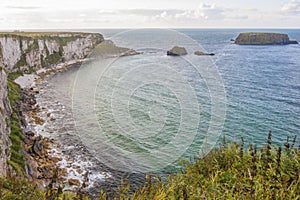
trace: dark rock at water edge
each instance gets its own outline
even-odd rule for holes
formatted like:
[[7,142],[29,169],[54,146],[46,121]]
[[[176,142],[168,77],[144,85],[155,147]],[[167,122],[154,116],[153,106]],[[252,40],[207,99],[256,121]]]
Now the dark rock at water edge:
[[216,54],[212,53],[208,53],[200,51],[195,51],[194,54],[200,56],[213,56]]
[[289,40],[289,44],[299,44],[298,41],[294,40]]
[[167,51],[167,55],[170,56],[178,56],[187,55],[187,52],[185,48],[184,47],[174,46],[171,50]]

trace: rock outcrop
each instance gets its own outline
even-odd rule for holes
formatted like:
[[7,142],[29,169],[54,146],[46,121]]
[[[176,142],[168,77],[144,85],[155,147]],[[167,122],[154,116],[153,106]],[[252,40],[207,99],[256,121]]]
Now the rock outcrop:
[[235,44],[246,45],[279,45],[294,44],[298,44],[298,42],[296,41],[290,40],[288,35],[287,34],[275,33],[263,33],[257,32],[259,33],[250,32],[248,33],[240,33],[238,37],[236,38],[235,43]]
[[101,43],[104,39],[102,35],[97,33],[75,33],[57,32],[41,33],[37,32],[33,33],[25,32],[12,33],[0,33],[0,65],[7,69],[9,72],[18,70],[30,72],[49,66],[68,61],[85,58],[97,44]]
[[184,47],[174,46],[171,50],[167,51],[167,55],[172,56],[178,56],[187,55],[187,52],[185,48]]
[[200,56],[213,56],[216,54],[212,53],[208,53],[200,51],[195,51],[194,54]]
[[0,177],[2,176],[6,176],[8,167],[7,166],[7,159],[8,161],[10,155],[9,151],[11,143],[9,138],[10,132],[10,123],[11,109],[8,97],[7,84],[7,76],[4,70],[0,67]]
[[117,46],[110,40],[106,40],[100,44],[96,46],[91,55],[91,57],[99,58],[116,57],[130,56],[137,55],[141,54],[141,53],[129,48],[121,47]]

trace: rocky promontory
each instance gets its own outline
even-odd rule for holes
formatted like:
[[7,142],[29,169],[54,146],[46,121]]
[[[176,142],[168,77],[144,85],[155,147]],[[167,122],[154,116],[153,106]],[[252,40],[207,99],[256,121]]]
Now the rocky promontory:
[[122,47],[120,47],[114,44],[114,42],[110,40],[106,40],[101,43],[102,44],[97,45],[93,51],[90,56],[93,58],[101,58],[118,57],[129,56],[138,55],[142,53],[140,52],[138,52],[133,49]]
[[293,40],[290,40],[288,35],[287,34],[277,33],[272,33],[254,32],[250,32],[246,33],[240,33],[238,37],[236,38],[235,43],[235,44],[246,45],[281,45],[294,44],[298,44],[298,42]]

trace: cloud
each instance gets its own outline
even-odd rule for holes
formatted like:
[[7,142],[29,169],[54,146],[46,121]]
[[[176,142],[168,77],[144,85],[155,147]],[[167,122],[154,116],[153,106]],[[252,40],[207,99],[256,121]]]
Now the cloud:
[[193,10],[177,9],[130,9],[108,10],[99,10],[97,15],[106,16],[116,17],[116,15],[121,16],[132,16],[143,17],[147,18],[151,20],[161,20],[165,21],[170,20],[197,20],[201,19],[208,20],[221,20],[227,17],[224,15],[225,11],[229,10],[229,9],[218,7],[214,4],[208,5],[210,4],[201,4],[199,7]]
[[13,9],[28,10],[33,10],[41,8],[42,7],[30,6],[7,6],[5,7],[9,9]]
[[182,10],[178,9],[128,9],[124,10],[120,10],[120,12],[124,14],[128,14],[144,16],[148,16],[152,17],[158,15],[159,15],[165,12],[172,15],[178,13],[182,12]]
[[115,10],[109,10],[105,9],[107,10],[101,9],[103,10],[99,10],[98,13],[98,14],[103,15],[113,15],[117,13]]
[[229,19],[238,20],[245,20],[249,18],[249,16],[247,15],[232,15],[234,16],[230,16],[226,17]]
[[192,9],[154,9],[150,8],[120,9],[99,8],[68,10],[54,10],[50,9],[45,5],[41,5],[41,7],[27,6],[19,7],[20,6],[9,7],[10,9],[3,10],[7,13],[0,12],[0,26],[5,28],[9,27],[24,28],[41,28],[66,27],[70,28],[97,27],[103,27],[107,28],[112,27],[201,27],[238,26],[241,24],[254,23],[256,26],[259,11],[255,9],[248,9],[232,8],[221,6],[218,4],[202,4]]
[[291,0],[290,2],[283,5],[281,11],[287,14],[296,15],[300,15],[300,1],[295,0]]
[[224,14],[227,9],[225,8],[218,7],[214,4],[208,5],[210,4],[201,4],[199,7],[193,10],[178,10],[180,9],[173,10],[167,9],[169,10],[148,10],[147,13],[149,14],[151,13],[156,15],[151,19],[156,20],[168,20],[166,19],[173,20],[182,20],[180,21],[189,20],[221,20],[227,17]]

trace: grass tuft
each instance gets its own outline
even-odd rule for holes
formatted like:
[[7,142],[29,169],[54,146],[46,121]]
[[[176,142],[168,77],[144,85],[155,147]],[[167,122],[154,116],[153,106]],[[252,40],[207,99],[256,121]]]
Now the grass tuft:
[[[284,150],[280,147],[273,145],[271,141],[272,135],[270,131],[266,144],[259,153],[255,145],[249,145],[248,150],[244,150],[241,156],[241,149],[245,145],[234,143],[227,143],[225,140],[219,147],[212,150],[207,156],[202,159],[198,159],[193,163],[187,164],[182,173],[171,175],[166,179],[162,179],[156,176],[151,177],[147,174],[145,184],[134,192],[130,192],[130,185],[128,181],[123,180],[116,193],[108,194],[102,189],[97,199],[103,200],[110,199],[119,199],[142,200],[154,199],[158,200],[171,199],[240,199],[299,199],[300,195],[300,150],[289,144],[289,148]],[[65,193],[61,187],[57,189],[49,186],[46,192],[42,192],[31,185],[23,181],[10,180],[4,182],[0,180],[0,196],[4,189],[6,195],[9,187],[9,197],[15,197],[12,199],[30,199],[28,198],[22,198],[22,194],[27,193],[31,199],[39,199],[43,200],[50,199],[90,199],[80,192],[74,193]],[[12,167],[18,167],[13,162]],[[292,143],[296,143],[295,138]],[[1,183],[3,188],[1,190]]]

